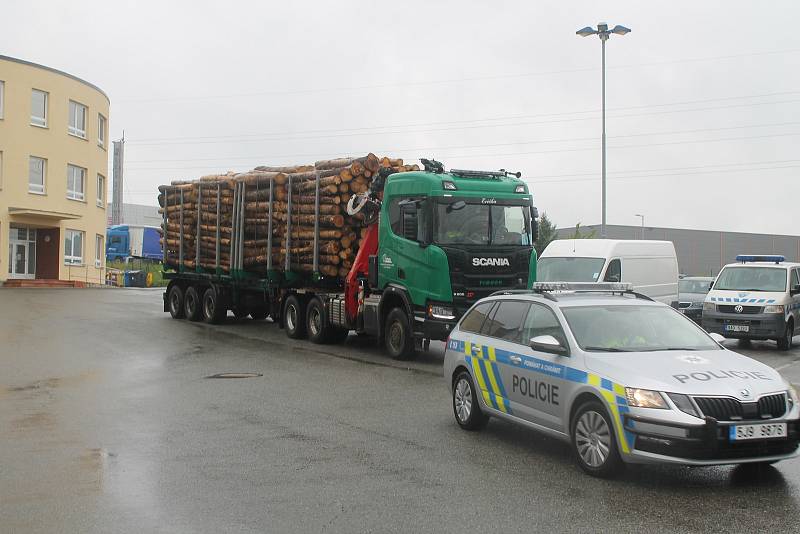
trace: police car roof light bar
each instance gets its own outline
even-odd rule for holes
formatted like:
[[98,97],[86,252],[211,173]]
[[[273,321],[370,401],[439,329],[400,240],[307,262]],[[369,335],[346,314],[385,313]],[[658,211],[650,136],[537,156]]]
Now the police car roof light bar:
[[782,255],[737,255],[735,259],[738,262],[744,263],[751,262],[773,262],[776,264],[778,264],[785,261],[785,257]]
[[592,291],[596,292],[600,291],[607,292],[633,292],[633,287],[631,283],[611,282],[535,282],[532,287],[533,290],[538,292],[553,291]]

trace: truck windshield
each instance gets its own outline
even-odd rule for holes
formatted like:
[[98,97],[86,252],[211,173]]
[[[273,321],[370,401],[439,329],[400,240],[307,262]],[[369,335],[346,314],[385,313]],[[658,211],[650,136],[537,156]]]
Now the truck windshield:
[[437,219],[434,234],[434,242],[445,245],[460,244],[505,246],[528,246],[532,243],[530,233],[530,214],[528,206],[472,204],[468,203],[460,209],[452,209],[451,204],[441,203],[436,205]]
[[631,352],[677,350],[685,351],[706,350],[716,350],[721,349],[707,334],[674,310],[666,306],[640,305],[606,305],[604,306],[591,306],[563,307],[562,311],[577,342],[583,350],[594,352]]
[[752,266],[754,267],[730,267],[723,269],[712,289],[726,290],[757,291],[782,292],[786,290],[786,270],[782,268],[764,267]]
[[547,257],[538,259],[537,266],[537,281],[546,282],[597,282],[601,273],[605,262],[605,258],[565,257]]

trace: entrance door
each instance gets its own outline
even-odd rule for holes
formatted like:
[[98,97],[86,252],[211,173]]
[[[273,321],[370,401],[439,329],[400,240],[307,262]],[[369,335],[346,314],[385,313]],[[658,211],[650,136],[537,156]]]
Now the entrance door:
[[36,230],[22,227],[10,227],[9,254],[9,278],[18,279],[31,279],[35,278],[36,255]]

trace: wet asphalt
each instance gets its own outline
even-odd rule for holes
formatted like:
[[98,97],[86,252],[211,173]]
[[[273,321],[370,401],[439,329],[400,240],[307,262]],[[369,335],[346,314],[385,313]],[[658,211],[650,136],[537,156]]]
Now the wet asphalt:
[[[162,311],[160,290],[12,290],[0,289],[0,532],[317,532],[644,531],[664,532],[800,531],[800,458],[759,470],[740,468],[633,467],[616,480],[596,480],[581,473],[563,443],[494,419],[480,434],[461,431],[452,419],[449,396],[441,376],[442,344],[410,363],[393,362],[368,341],[352,336],[344,346],[329,347],[288,340],[274,324],[229,318],[221,327],[172,320]],[[780,369],[793,383],[800,383],[800,349],[780,354],[773,343],[755,343],[742,351]],[[204,377],[225,372],[252,372],[263,376],[240,379],[210,379]]]

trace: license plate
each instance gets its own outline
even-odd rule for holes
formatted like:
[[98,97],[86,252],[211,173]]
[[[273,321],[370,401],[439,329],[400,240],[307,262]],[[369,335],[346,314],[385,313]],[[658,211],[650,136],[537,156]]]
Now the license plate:
[[763,424],[739,425],[729,427],[729,439],[732,441],[737,441],[759,439],[782,438],[787,436],[787,427],[786,423],[765,423]]
[[726,331],[735,332],[749,332],[749,325],[733,325],[729,324],[724,326]]

